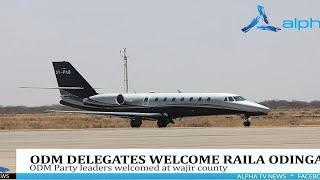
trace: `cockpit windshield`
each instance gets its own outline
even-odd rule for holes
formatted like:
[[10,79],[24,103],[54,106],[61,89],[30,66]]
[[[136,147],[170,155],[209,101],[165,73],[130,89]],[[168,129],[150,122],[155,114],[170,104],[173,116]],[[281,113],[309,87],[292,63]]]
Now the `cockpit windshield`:
[[240,96],[236,96],[233,98],[237,101],[245,101],[246,99]]
[[236,96],[232,97],[226,97],[225,96],[224,101],[230,101],[228,102],[237,101],[245,101],[246,99],[240,96]]

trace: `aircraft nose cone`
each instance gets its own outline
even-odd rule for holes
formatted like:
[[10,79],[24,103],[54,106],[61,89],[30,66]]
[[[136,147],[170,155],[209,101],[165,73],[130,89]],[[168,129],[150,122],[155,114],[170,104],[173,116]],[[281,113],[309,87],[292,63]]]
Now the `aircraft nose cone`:
[[266,113],[268,113],[270,110],[271,109],[263,105],[259,104],[257,104],[257,106],[261,112]]
[[259,114],[265,115],[269,113],[268,112],[271,110],[269,108],[263,105],[259,104],[255,102],[246,101],[242,103],[244,104],[242,105],[244,105],[250,108],[250,111],[255,112]]

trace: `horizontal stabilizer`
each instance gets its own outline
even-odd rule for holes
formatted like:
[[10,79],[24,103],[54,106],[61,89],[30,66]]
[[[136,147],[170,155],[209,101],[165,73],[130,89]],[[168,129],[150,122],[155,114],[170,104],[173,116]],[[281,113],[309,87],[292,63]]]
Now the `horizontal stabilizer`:
[[20,87],[18,88],[29,89],[55,89],[70,90],[82,90],[85,88],[81,87]]
[[[20,87],[18,88],[27,89],[55,89],[70,90],[82,90],[85,88],[81,87]],[[96,89],[103,89],[101,88],[93,88]]]

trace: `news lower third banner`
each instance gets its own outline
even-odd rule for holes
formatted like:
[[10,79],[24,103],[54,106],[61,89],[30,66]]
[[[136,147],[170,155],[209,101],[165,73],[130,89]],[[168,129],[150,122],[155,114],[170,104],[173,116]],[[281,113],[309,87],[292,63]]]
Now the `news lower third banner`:
[[16,178],[19,179],[122,179],[320,179],[320,150],[316,149],[16,149]]

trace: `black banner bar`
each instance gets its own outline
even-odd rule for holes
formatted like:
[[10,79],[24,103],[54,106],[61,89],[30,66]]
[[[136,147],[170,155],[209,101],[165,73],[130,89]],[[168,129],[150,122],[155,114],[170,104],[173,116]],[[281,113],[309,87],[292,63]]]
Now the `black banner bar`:
[[0,179],[16,179],[16,173],[0,173]]

